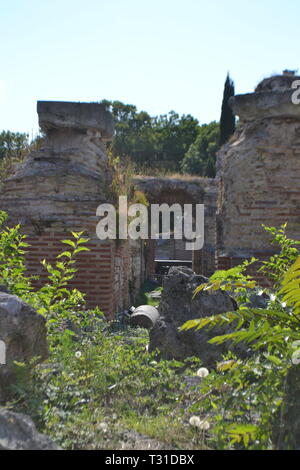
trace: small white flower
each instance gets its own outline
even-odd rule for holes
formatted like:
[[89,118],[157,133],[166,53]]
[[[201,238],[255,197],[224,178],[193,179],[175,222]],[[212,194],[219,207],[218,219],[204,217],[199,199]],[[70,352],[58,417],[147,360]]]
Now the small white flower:
[[210,428],[210,423],[206,420],[202,420],[197,416],[192,416],[189,420],[189,424],[194,427],[198,428],[199,430],[206,431]]
[[204,431],[207,431],[210,427],[210,423],[206,420],[201,420],[199,424],[198,428]]
[[75,356],[76,358],[80,358],[82,354],[81,351],[76,351]]
[[287,304],[285,303],[287,302],[282,302],[281,305],[284,309],[285,308]]
[[276,295],[272,294],[270,296],[270,300],[273,301],[277,300],[276,299]]
[[201,422],[200,418],[196,416],[192,416],[191,418],[190,416],[189,423],[190,425],[195,427],[199,427],[199,426]]
[[103,431],[105,433],[107,432],[108,428],[108,426],[106,422],[101,422],[100,424],[99,422],[98,429],[99,429]]
[[257,294],[258,296],[262,296],[264,292],[263,290],[259,290]]
[[203,368],[198,369],[197,374],[198,377],[204,378],[208,376],[209,374],[209,372],[207,368],[201,367]]

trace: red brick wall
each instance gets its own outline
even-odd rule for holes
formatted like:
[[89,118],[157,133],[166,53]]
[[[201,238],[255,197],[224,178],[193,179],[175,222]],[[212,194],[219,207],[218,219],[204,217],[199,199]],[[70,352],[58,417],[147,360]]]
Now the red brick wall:
[[[101,241],[97,239],[91,239],[86,246],[91,250],[87,252],[78,253],[76,267],[78,270],[74,278],[70,283],[70,288],[76,288],[86,294],[87,307],[91,308],[99,306],[107,317],[112,317],[115,312],[116,304],[116,300],[120,294],[116,290],[114,276],[114,265],[115,241]],[[27,241],[31,245],[26,256],[28,270],[28,274],[35,275],[39,275],[39,281],[35,281],[35,285],[38,287],[44,284],[47,280],[47,273],[40,261],[45,258],[49,263],[54,264],[57,254],[68,249],[68,245],[63,244],[59,241],[70,237],[69,233],[59,232],[52,232],[39,235],[34,235],[28,236]],[[125,289],[123,294],[125,297]]]

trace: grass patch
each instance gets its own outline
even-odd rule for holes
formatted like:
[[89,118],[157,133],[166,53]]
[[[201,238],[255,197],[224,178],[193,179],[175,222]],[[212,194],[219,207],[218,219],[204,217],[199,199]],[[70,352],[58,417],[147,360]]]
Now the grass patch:
[[161,286],[158,282],[150,280],[146,280],[141,287],[140,291],[136,299],[135,300],[135,306],[144,305],[148,305],[157,306],[159,303],[159,299],[153,298],[150,296],[151,292],[155,291],[159,292],[162,288]]
[[199,363],[196,359],[185,363],[174,361],[158,361],[154,352],[149,354],[146,349],[149,334],[143,329],[134,329],[129,326],[115,327],[115,321],[111,325],[101,318],[95,318],[90,324],[89,330],[76,335],[71,335],[65,331],[51,352],[51,356],[49,362],[36,367],[31,373],[31,379],[25,374],[26,380],[19,382],[17,402],[7,404],[10,409],[30,415],[38,426],[39,431],[50,435],[56,443],[66,449],[113,449],[122,448],[126,432],[135,431],[159,442],[160,448],[171,447],[186,449],[203,447],[203,436],[188,425],[188,418],[183,404],[187,394],[183,379],[183,373],[195,374]]

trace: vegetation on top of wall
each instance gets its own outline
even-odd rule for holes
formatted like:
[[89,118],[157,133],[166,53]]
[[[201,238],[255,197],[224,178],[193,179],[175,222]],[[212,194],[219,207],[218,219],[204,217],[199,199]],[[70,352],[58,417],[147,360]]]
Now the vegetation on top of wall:
[[196,175],[204,175],[208,177],[214,177],[216,172],[216,153],[219,149],[220,127],[218,123],[214,122],[206,125],[202,125],[199,130],[198,135],[194,143],[192,144],[181,162],[181,170],[185,173]]
[[[215,154],[219,147],[219,132],[207,132],[206,127],[219,128],[218,123],[199,125],[198,120],[190,115],[180,116],[173,111],[165,115],[152,117],[145,111],[138,112],[136,106],[128,105],[118,101],[103,100],[102,102],[113,115],[115,122],[116,134],[111,146],[111,150],[114,157],[118,156],[123,161],[131,160],[135,167],[135,172],[139,174],[148,174],[161,176],[172,173],[191,173],[200,176],[208,176],[213,177],[215,173]],[[189,164],[190,157],[191,152],[193,156],[193,164]],[[202,142],[204,137],[207,143]],[[182,163],[187,159],[186,164]]]

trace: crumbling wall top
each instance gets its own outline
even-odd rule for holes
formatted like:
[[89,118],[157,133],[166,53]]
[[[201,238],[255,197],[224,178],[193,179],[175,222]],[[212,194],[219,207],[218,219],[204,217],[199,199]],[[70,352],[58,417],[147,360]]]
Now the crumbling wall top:
[[243,121],[252,121],[256,119],[277,118],[285,118],[300,119],[300,106],[293,103],[292,96],[296,89],[292,87],[293,81],[300,80],[300,76],[283,74],[270,77],[260,82],[256,88],[254,93],[250,93],[241,95],[236,95],[229,100],[229,103],[232,108],[234,113]]
[[288,74],[286,70],[282,75],[274,75],[270,77],[266,78],[259,83],[255,89],[255,92],[274,91],[283,91],[291,88],[292,84],[295,80],[300,80],[300,77],[291,72]]
[[37,101],[37,110],[39,117],[39,124],[42,130],[47,131],[50,129],[67,128],[96,131],[101,133],[101,137],[105,139],[109,139],[113,138],[114,128],[112,115],[105,108],[105,106],[99,103],[89,103],[54,101]]

